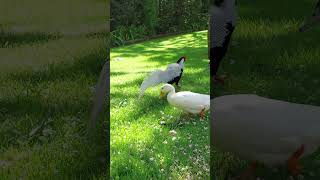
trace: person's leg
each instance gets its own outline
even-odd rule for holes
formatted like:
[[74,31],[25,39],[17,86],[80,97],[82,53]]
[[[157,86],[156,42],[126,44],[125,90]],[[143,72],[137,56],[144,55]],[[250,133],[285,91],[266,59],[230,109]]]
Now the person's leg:
[[318,0],[317,4],[316,5],[315,9],[311,17],[306,18],[304,22],[303,23],[303,24],[299,29],[300,32],[303,32],[309,29],[318,24],[320,24],[320,0]]
[[216,47],[210,48],[210,63],[211,69],[210,74],[213,79],[214,80],[223,82],[223,78],[218,77],[217,75],[218,69],[222,60],[226,54],[227,51],[229,47],[229,45],[233,31],[234,31],[234,26],[231,25],[231,23],[228,23],[226,27],[226,28],[228,31],[227,37],[226,35],[223,45],[221,46],[223,47]]
[[210,73],[211,77],[215,77],[217,74],[218,69],[221,61],[222,60],[225,53],[223,52],[223,48],[221,47],[214,47],[210,49]]

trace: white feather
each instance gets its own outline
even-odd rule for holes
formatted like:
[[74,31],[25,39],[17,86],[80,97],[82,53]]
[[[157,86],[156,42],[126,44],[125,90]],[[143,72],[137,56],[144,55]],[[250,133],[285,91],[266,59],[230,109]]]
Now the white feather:
[[166,83],[179,76],[183,67],[176,63],[174,63],[168,65],[166,70],[156,70],[150,73],[148,77],[143,81],[140,87],[139,99],[140,98],[141,98],[147,88],[155,86],[161,83]]

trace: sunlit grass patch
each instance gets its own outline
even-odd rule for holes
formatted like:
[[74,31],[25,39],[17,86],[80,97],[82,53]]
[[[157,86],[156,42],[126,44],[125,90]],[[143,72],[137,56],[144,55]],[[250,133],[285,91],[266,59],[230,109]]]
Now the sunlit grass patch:
[[165,99],[159,99],[159,90],[161,85],[148,89],[142,99],[138,101],[138,94],[140,85],[149,72],[158,69],[164,69],[170,63],[174,63],[182,56],[186,56],[187,60],[185,64],[184,74],[181,81],[182,88],[181,91],[190,91],[209,94],[209,72],[207,54],[206,31],[150,41],[142,43],[112,49],[111,56],[111,174],[112,179],[121,179],[125,178],[142,179],[148,179],[152,178],[163,179],[167,179],[170,177],[174,179],[196,178],[205,179],[209,178],[209,117],[201,120],[196,116],[188,119],[184,118],[181,111],[170,106]]

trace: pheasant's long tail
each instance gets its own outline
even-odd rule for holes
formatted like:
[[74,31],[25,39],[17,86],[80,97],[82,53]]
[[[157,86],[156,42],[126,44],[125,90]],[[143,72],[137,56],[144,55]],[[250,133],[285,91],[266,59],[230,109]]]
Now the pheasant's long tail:
[[142,83],[140,87],[139,100],[144,94],[145,90],[149,88],[150,87],[155,86],[162,82],[161,77],[160,79],[160,75],[162,71],[161,70],[157,70],[150,73],[150,74]]

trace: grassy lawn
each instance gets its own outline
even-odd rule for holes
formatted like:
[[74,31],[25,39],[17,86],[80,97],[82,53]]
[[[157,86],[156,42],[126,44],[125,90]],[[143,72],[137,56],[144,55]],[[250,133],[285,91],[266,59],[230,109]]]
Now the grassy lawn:
[[[88,120],[93,93],[91,88],[95,85],[106,56],[105,47],[97,45],[99,41],[103,41],[103,37],[96,41],[95,48],[89,49],[80,53],[69,54],[68,56],[59,56],[65,54],[65,49],[55,49],[54,53],[57,57],[51,57],[53,61],[49,64],[42,61],[50,59],[44,56],[42,60],[42,53],[47,54],[48,50],[44,48],[32,49],[33,45],[25,45],[22,47],[13,48],[7,51],[9,57],[13,57],[7,66],[1,66],[0,86],[0,134],[1,138],[0,145],[0,179],[13,179],[22,177],[28,179],[49,179],[53,177],[61,179],[72,179],[98,177],[106,173],[106,128],[107,118],[103,124],[100,120],[97,138],[95,142],[89,141],[85,135],[86,124]],[[25,57],[32,58],[37,62],[30,63],[33,65],[18,68],[14,66],[16,62],[23,61]],[[79,39],[79,41],[85,44],[92,39]],[[21,50],[21,54],[8,52],[12,51]],[[59,57],[61,61],[54,61],[54,59]],[[48,44],[56,44],[50,41]],[[31,52],[24,50],[31,49]],[[36,70],[31,69],[35,66]],[[23,53],[29,54],[24,56]]]
[[63,34],[72,34],[82,32],[95,32],[106,31],[106,17],[108,13],[107,8],[109,5],[110,0],[67,0],[65,1],[61,0],[53,1],[31,0],[27,1],[11,0],[3,3],[3,4],[0,8],[0,31],[22,33],[27,31],[32,32],[58,33]]
[[[13,58],[7,66],[1,66],[0,109],[0,179],[14,179],[18,178],[35,179],[49,179],[53,177],[61,179],[86,179],[94,177],[103,177],[106,172],[106,124],[108,120],[104,117],[104,123],[100,120],[96,141],[90,141],[85,134],[86,124],[88,120],[93,93],[91,88],[95,85],[106,56],[105,47],[96,45],[103,40],[102,36],[95,44],[95,48],[64,56],[65,49],[55,49],[53,53],[58,57],[51,57],[53,61],[48,64],[43,60],[51,59],[41,55],[50,52],[43,48],[34,49],[32,44],[7,50],[8,56]],[[14,64],[22,60],[27,57],[33,59],[32,65],[19,68]],[[92,39],[84,39],[79,41],[85,44]],[[12,53],[16,50],[21,50],[21,54]],[[55,58],[63,58],[56,62]],[[52,41],[47,44],[56,44]],[[24,56],[23,52],[29,54]],[[35,67],[35,70],[30,67]]]
[[[239,2],[239,14],[241,18],[233,36],[232,44],[227,56],[224,61],[219,73],[226,73],[229,78],[227,83],[224,87],[218,86],[215,90],[217,96],[229,94],[248,93],[254,93],[266,97],[292,102],[316,105],[320,105],[320,73],[319,69],[320,65],[320,35],[319,37],[320,28],[318,27],[306,33],[298,33],[298,28],[305,16],[310,15],[313,10],[315,2],[311,0],[291,1],[287,0],[279,1],[275,0],[267,1],[256,1],[244,0]],[[228,154],[220,152],[213,147],[212,154],[213,170],[212,174],[219,180],[225,179],[228,174],[237,174],[243,170],[248,163]],[[305,179],[319,179],[320,175],[320,153],[316,153],[302,161],[305,168]],[[281,172],[265,168],[259,168],[255,175],[267,179],[287,179],[286,175]]]
[[[97,130],[93,140],[86,137],[86,127],[92,102],[93,92],[93,87],[96,83],[101,69],[107,56],[106,30],[99,27],[105,22],[105,1],[95,1],[91,4],[87,1],[81,1],[88,4],[80,4],[80,0],[74,10],[82,6],[82,12],[65,9],[71,6],[73,2],[57,1],[45,5],[39,1],[34,0],[26,2],[11,1],[5,6],[0,7],[1,14],[7,11],[11,16],[1,16],[0,65],[0,179],[104,179],[108,176],[107,171],[107,138],[108,120],[105,112],[99,121]],[[99,25],[93,26],[94,32],[84,30],[74,36],[68,36],[64,33],[76,29],[84,24],[89,24],[93,22]],[[90,14],[91,19],[85,11],[88,7],[92,8],[96,5],[96,12]],[[72,13],[75,20],[62,18]],[[27,10],[33,6],[41,6],[31,11]],[[66,13],[56,13],[64,8]],[[52,7],[42,9],[42,5]],[[65,2],[66,6],[61,6],[61,2]],[[14,7],[15,2],[20,4]],[[24,16],[28,12],[30,16]]]
[[[185,64],[184,74],[181,81],[182,86],[181,91],[190,91],[208,94],[210,90],[209,79],[209,72],[207,54],[207,44],[206,39],[207,31],[202,31],[184,35],[149,41],[142,43],[111,49],[111,118],[110,122],[111,130],[111,175],[112,179],[182,179],[190,178],[195,179],[209,179],[209,159],[210,154],[209,135],[209,115],[201,121],[198,117],[182,118],[180,110],[172,108],[165,99],[159,99],[160,85],[153,88],[147,89],[144,97],[140,100],[137,99],[140,85],[148,72],[158,69],[163,69],[170,63],[176,62],[180,56],[185,56],[188,58]],[[176,131],[177,135],[173,136],[168,132],[172,130]],[[165,122],[165,125],[160,125],[161,120]]]

